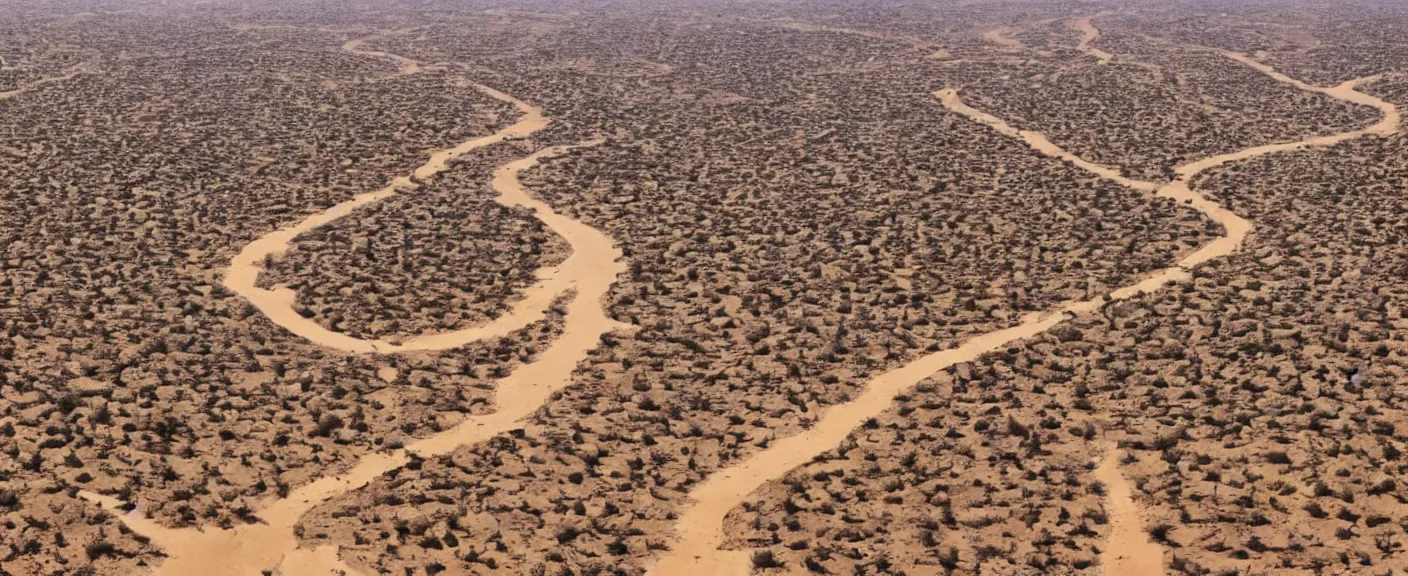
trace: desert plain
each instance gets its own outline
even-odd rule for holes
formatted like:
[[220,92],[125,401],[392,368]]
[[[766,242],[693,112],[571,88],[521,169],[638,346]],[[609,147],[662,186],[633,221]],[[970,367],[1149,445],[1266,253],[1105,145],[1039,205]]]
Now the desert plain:
[[1408,143],[1398,107],[1408,105],[1408,6],[1391,0],[569,0],[7,0],[0,16],[0,576],[845,575],[1384,576],[1408,571]]

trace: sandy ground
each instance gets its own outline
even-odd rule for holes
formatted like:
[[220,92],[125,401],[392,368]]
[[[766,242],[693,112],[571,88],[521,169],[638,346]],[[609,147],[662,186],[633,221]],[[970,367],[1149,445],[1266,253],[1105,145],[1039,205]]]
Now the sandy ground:
[[[1206,197],[1191,184],[1196,176],[1226,163],[1315,146],[1327,146],[1365,135],[1397,134],[1401,118],[1394,106],[1355,90],[1363,80],[1353,80],[1328,88],[1306,85],[1240,53],[1221,54],[1301,90],[1379,109],[1381,121],[1367,128],[1290,142],[1262,145],[1178,165],[1166,183],[1126,178],[1118,167],[1087,160],[1054,143],[1043,133],[1016,129],[1001,118],[965,104],[955,88],[934,93],[947,108],[1050,157],[1059,158],[1101,178],[1140,192],[1180,201],[1225,229],[1224,235],[1181,258],[1178,263],[1104,295],[1063,304],[1025,316],[1017,326],[976,336],[948,349],[935,352],[868,379],[860,396],[826,410],[801,433],[779,440],[716,474],[690,492],[696,503],[685,508],[678,525],[682,539],[653,571],[663,574],[730,574],[746,572],[747,551],[722,551],[724,516],[760,487],[805,463],[815,454],[835,446],[866,419],[893,406],[892,398],[936,371],[1057,327],[1076,314],[1088,317],[1108,302],[1159,291],[1171,281],[1190,279],[1191,269],[1237,251],[1253,229],[1252,223]],[[573,247],[572,258],[539,275],[537,306],[522,305],[522,318],[542,317],[553,302],[573,293],[564,333],[536,360],[498,382],[495,413],[470,417],[455,427],[410,444],[405,450],[365,455],[350,471],[308,483],[287,496],[263,502],[256,510],[261,522],[231,530],[171,530],[145,515],[144,505],[119,516],[133,530],[149,537],[170,556],[161,565],[161,573],[229,573],[272,572],[284,574],[358,573],[335,545],[298,549],[297,525],[312,507],[362,486],[416,458],[440,455],[508,431],[570,381],[571,371],[599,345],[603,333],[626,328],[607,315],[600,302],[626,264],[609,236],[530,197],[518,176],[541,159],[568,152],[573,146],[545,149],[496,169],[492,184],[502,203],[527,207]],[[394,195],[446,169],[449,160],[478,148],[483,140],[525,137],[548,124],[535,107],[481,85],[481,92],[519,107],[523,120],[493,135],[474,139],[441,151],[409,176],[254,241],[232,262],[225,281],[279,326],[313,343],[336,350],[361,354],[449,349],[502,333],[497,322],[467,330],[427,335],[399,343],[363,340],[303,327],[287,290],[264,290],[254,287],[263,264],[302,233],[336,220],[360,206]],[[1138,466],[1120,464],[1120,451],[1108,450],[1095,474],[1106,487],[1112,529],[1103,562],[1109,573],[1141,575],[1162,571],[1162,551],[1143,534],[1147,518],[1128,478]],[[343,43],[346,52],[397,61],[404,76],[424,70],[417,60],[361,48],[371,37]],[[1091,46],[1101,35],[1087,20],[1065,22],[1083,32],[1080,47],[1100,59],[1103,53]],[[86,492],[82,496],[109,509],[132,505]],[[397,379],[397,370],[387,368],[387,382]],[[501,321],[514,323],[519,308]]]
[[[1204,45],[1160,42],[1135,34],[1115,23],[1107,32],[1094,27],[1105,19],[1118,23],[1120,16],[1097,14],[1091,17],[1063,20],[1061,26],[1020,30],[1009,34],[1027,44],[1029,53],[1044,46],[1064,56],[1057,58],[1032,57],[1011,69],[1030,81],[1015,81],[1015,75],[979,76],[987,64],[967,66],[976,75],[962,84],[968,102],[1004,118],[1016,127],[1040,131],[1072,151],[1096,163],[1124,166],[1126,175],[1162,182],[1174,178],[1173,168],[1191,160],[1236,151],[1279,140],[1291,141],[1349,131],[1378,121],[1368,110],[1316,90],[1309,96],[1293,84],[1281,82],[1229,57],[1231,53]],[[1176,109],[1178,118],[1154,121],[1156,116],[1144,111],[1156,108]],[[1149,74],[1129,74],[1131,66],[1149,70]],[[1074,121],[1085,115],[1102,121]],[[1046,93],[1042,100],[1029,97],[1034,93]]]
[[1013,49],[1022,48],[1023,44],[1018,40],[1009,36],[1010,29],[1004,27],[986,31],[982,33],[982,38],[987,41],[1006,48]]
[[392,34],[397,32],[386,32],[350,40],[343,44],[341,49],[347,52],[365,56],[388,59],[402,65],[401,74],[411,74],[418,73],[423,70],[421,63],[415,60],[401,56],[381,51],[369,50],[362,48],[364,44],[375,39]]
[[57,76],[43,78],[17,88],[7,91],[0,92],[0,101],[7,100],[24,93],[47,84],[68,80],[73,78],[87,70],[87,64],[79,64],[67,70],[64,74]]
[[[358,196],[305,219],[291,227],[274,231],[247,245],[233,260],[224,281],[226,287],[247,299],[278,325],[317,344],[344,351],[362,353],[391,353],[420,350],[444,350],[458,347],[470,342],[509,334],[543,318],[547,306],[572,280],[563,273],[563,267],[541,271],[539,282],[527,290],[523,299],[515,304],[513,311],[485,325],[445,333],[419,336],[401,344],[360,339],[324,328],[311,318],[302,317],[294,308],[296,295],[287,288],[264,289],[256,285],[266,259],[286,251],[297,236],[346,216],[359,207],[385,199],[412,185],[414,180],[425,180],[446,169],[449,161],[478,148],[510,139],[524,137],[546,126],[547,121],[538,109],[490,88],[481,86],[480,90],[493,97],[513,104],[525,114],[518,122],[494,134],[464,142],[452,148],[435,152],[426,164],[416,169],[413,177],[400,177],[384,188]],[[500,191],[499,202],[506,205],[530,206],[542,210],[548,207],[530,199],[512,176],[515,171],[506,167],[495,175],[495,189]]]
[[1077,48],[1082,51],[1095,57],[1102,64],[1108,63],[1114,57],[1110,53],[1094,47],[1090,44],[1099,39],[1100,33],[1099,29],[1092,24],[1090,17],[1068,20],[1067,25],[1081,32],[1082,36],[1079,41]]
[[[939,370],[958,363],[974,361],[983,354],[1020,339],[1029,338],[1060,324],[1069,314],[1089,314],[1110,300],[1122,300],[1157,290],[1174,281],[1190,278],[1189,269],[1237,250],[1251,231],[1253,224],[1189,189],[1188,181],[1203,170],[1236,160],[1312,146],[1324,146],[1365,135],[1397,132],[1400,118],[1394,105],[1354,90],[1351,82],[1329,90],[1303,85],[1241,55],[1228,55],[1286,83],[1379,109],[1384,117],[1380,123],[1366,129],[1289,143],[1260,146],[1183,165],[1176,170],[1178,178],[1162,186],[1120,177],[1118,171],[1081,160],[1057,146],[1039,133],[1018,131],[997,118],[962,104],[955,90],[943,90],[935,94],[948,108],[1025,142],[1040,153],[1065,159],[1092,173],[1141,191],[1157,190],[1156,195],[1177,199],[1225,228],[1224,235],[1180,260],[1176,266],[1153,273],[1138,283],[1091,300],[1070,304],[1050,313],[1029,315],[1019,326],[975,337],[957,348],[931,354],[870,381],[858,399],[830,408],[814,427],[801,434],[780,440],[738,465],[715,474],[691,494],[695,501],[680,518],[678,543],[649,572],[656,575],[686,574],[732,575],[749,573],[747,551],[722,550],[724,516],[764,484],[841,442],[852,429],[888,408],[893,398]],[[1120,488],[1112,491],[1112,502],[1126,510],[1116,523],[1106,553],[1109,557],[1134,559],[1146,555],[1147,541],[1119,471],[1108,460],[1102,478]],[[1129,564],[1130,574],[1144,574],[1142,564]]]
[[[386,198],[412,183],[412,177],[401,177],[385,188],[359,196],[288,227],[263,236],[240,251],[226,276],[226,286],[250,300],[276,324],[319,345],[355,353],[379,353],[452,349],[478,340],[507,335],[542,319],[555,298],[570,290],[576,293],[567,308],[565,332],[533,362],[519,368],[498,383],[495,413],[468,418],[450,429],[412,443],[403,450],[363,456],[355,467],[342,475],[322,478],[262,507],[257,514],[263,522],[226,530],[172,530],[145,518],[139,509],[118,515],[128,527],[156,542],[168,556],[157,574],[214,574],[242,575],[277,569],[279,574],[358,573],[340,560],[335,546],[300,551],[293,527],[306,511],[336,495],[359,488],[385,472],[404,466],[413,455],[422,458],[445,454],[462,445],[483,440],[510,429],[568,383],[572,372],[607,332],[629,327],[607,317],[601,301],[625,266],[613,241],[600,231],[553,211],[550,206],[527,195],[518,174],[535,166],[540,159],[602,142],[595,140],[572,146],[547,148],[496,169],[492,184],[503,204],[531,207],[545,224],[569,243],[573,254],[517,304],[513,312],[483,327],[414,338],[402,345],[363,341],[327,330],[292,311],[292,292],[263,290],[254,285],[266,256],[283,251],[296,236],[347,214],[359,206]],[[518,106],[525,116],[518,122],[490,136],[474,139],[435,153],[413,175],[423,181],[446,169],[449,161],[482,146],[513,138],[525,137],[549,125],[538,109],[487,87],[479,87],[485,93]],[[120,509],[118,500],[84,491],[80,496],[111,509]],[[397,57],[412,74],[415,62]],[[356,52],[356,41],[343,48]]]
[[[553,212],[543,204],[539,216],[572,245],[574,262],[570,260],[561,267],[576,294],[568,308],[565,332],[537,360],[518,369],[499,382],[495,413],[467,419],[456,427],[415,442],[402,451],[364,456],[352,470],[339,476],[320,479],[266,506],[256,514],[265,522],[223,531],[174,530],[162,528],[136,511],[119,516],[129,527],[160,545],[170,558],[160,566],[158,574],[247,574],[279,567],[282,574],[310,574],[332,570],[354,571],[337,560],[336,550],[299,550],[293,528],[304,512],[336,495],[358,488],[385,472],[403,466],[412,454],[424,458],[448,453],[460,445],[476,442],[506,431],[537,408],[556,390],[566,385],[575,366],[597,345],[602,334],[626,327],[607,317],[600,303],[618,273],[625,271],[619,252],[608,237],[587,226]],[[517,182],[518,173],[535,165],[542,157],[563,153],[572,147],[549,148],[505,166],[496,174],[495,187],[509,197],[527,194]],[[83,492],[84,497],[113,509],[119,505],[114,499]],[[219,559],[220,572],[208,571],[212,558]]]
[[1106,574],[1110,576],[1159,576],[1163,574],[1163,549],[1150,541],[1145,531],[1146,524],[1137,503],[1133,500],[1133,491],[1128,480],[1120,470],[1120,450],[1110,450],[1102,460],[1094,472],[1095,478],[1105,485],[1107,508],[1111,525],[1111,535],[1106,547],[1102,552],[1102,565]]

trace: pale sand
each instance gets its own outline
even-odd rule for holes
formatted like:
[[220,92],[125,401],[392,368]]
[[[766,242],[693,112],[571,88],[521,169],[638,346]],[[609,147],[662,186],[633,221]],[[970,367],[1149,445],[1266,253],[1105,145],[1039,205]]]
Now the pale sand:
[[983,32],[982,37],[985,40],[1004,47],[1016,49],[1024,47],[1022,43],[1016,39],[1008,35],[1012,30],[1006,27],[1001,27]]
[[[169,557],[155,572],[160,575],[245,575],[282,566],[282,575],[322,574],[313,570],[351,570],[336,561],[336,550],[299,551],[293,527],[305,512],[330,498],[361,487],[382,474],[403,465],[411,452],[424,458],[447,454],[460,446],[489,439],[512,428],[547,401],[551,394],[569,384],[572,372],[608,331],[631,328],[608,317],[601,302],[618,275],[625,271],[625,263],[611,239],[595,229],[552,211],[546,204],[526,198],[517,174],[535,165],[541,159],[573,147],[550,148],[498,168],[493,183],[504,197],[523,196],[522,205],[536,208],[540,219],[569,242],[574,255],[560,267],[562,276],[570,279],[576,294],[567,308],[565,332],[535,360],[497,382],[495,401],[496,413],[470,417],[451,429],[413,443],[401,452],[365,455],[352,470],[336,477],[325,477],[295,490],[286,498],[268,503],[256,514],[264,523],[238,527],[232,530],[165,529],[136,512],[119,516],[133,531],[151,538]],[[110,508],[119,504],[114,499],[83,492],[82,496]]]
[[1105,576],[1163,576],[1163,548],[1149,539],[1141,513],[1134,501],[1131,487],[1119,468],[1119,451],[1111,448],[1094,472],[1095,478],[1104,484],[1106,491],[1106,511],[1108,515],[1111,534],[1101,555],[1101,566]]
[[[1138,283],[1115,290],[1106,296],[1069,304],[1049,313],[1028,315],[1020,325],[974,337],[957,348],[931,354],[872,379],[857,399],[830,407],[813,427],[802,433],[773,442],[770,447],[733,466],[717,472],[691,492],[692,503],[683,511],[677,525],[677,538],[670,551],[650,569],[649,574],[664,576],[683,574],[703,576],[749,574],[749,551],[719,550],[726,538],[722,531],[724,516],[769,480],[776,479],[838,444],[864,421],[892,407],[892,399],[934,373],[957,363],[975,361],[981,355],[1022,339],[1033,337],[1059,324],[1069,314],[1097,312],[1105,303],[1156,291],[1169,283],[1191,278],[1190,269],[1238,249],[1252,229],[1252,224],[1188,188],[1187,182],[1200,171],[1231,161],[1296,148],[1327,145],[1366,134],[1390,134],[1398,131],[1399,115],[1394,105],[1353,90],[1354,82],[1330,89],[1313,87],[1294,81],[1258,63],[1254,67],[1279,80],[1310,90],[1379,109],[1385,118],[1379,123],[1367,129],[1292,143],[1257,147],[1180,166],[1177,179],[1164,185],[1125,178],[1116,169],[1088,162],[1052,143],[1041,133],[1018,130],[996,117],[963,104],[954,90],[946,89],[935,94],[947,108],[989,126],[1003,134],[1021,139],[1040,153],[1065,160],[1085,170],[1134,189],[1176,199],[1224,227],[1225,234],[1172,266],[1149,275]],[[1149,548],[1132,544],[1136,549],[1126,549],[1126,544],[1147,541],[1140,526],[1127,521],[1117,526],[1101,562],[1119,562],[1116,558],[1149,553]],[[1154,572],[1120,572],[1117,576],[1153,576],[1162,573],[1162,548],[1154,547],[1161,555],[1146,564],[1155,567]]]
[[792,20],[772,21],[780,27],[791,30],[806,32],[828,32],[853,35],[888,41],[901,42],[917,48],[932,51],[928,58],[940,59],[949,57],[948,51],[938,44],[915,36],[872,30],[814,24]]
[[362,49],[362,45],[371,40],[399,33],[396,31],[389,31],[350,40],[343,44],[341,49],[347,52],[364,56],[388,59],[403,65],[400,74],[405,75],[418,73],[422,71],[421,63],[415,60],[398,55],[380,51]]
[[23,94],[45,85],[52,83],[69,80],[86,71],[87,67],[87,63],[81,63],[66,70],[64,74],[58,76],[46,77],[8,91],[0,92],[0,101],[8,100],[19,95]]
[[[352,213],[357,208],[393,196],[402,188],[412,186],[411,177],[399,177],[382,189],[362,194],[308,217],[292,226],[273,231],[248,244],[233,259],[224,279],[225,287],[247,299],[276,324],[301,337],[323,346],[353,353],[391,353],[422,350],[443,350],[455,348],[478,340],[506,335],[543,319],[553,298],[564,291],[573,279],[563,270],[589,256],[575,254],[561,265],[538,271],[538,282],[528,288],[509,313],[486,324],[446,333],[418,336],[400,344],[377,340],[365,340],[330,330],[299,314],[294,307],[296,293],[282,286],[267,290],[256,286],[258,276],[264,270],[265,259],[286,251],[296,237]],[[484,93],[517,106],[524,114],[518,122],[494,134],[466,141],[454,147],[435,152],[427,162],[414,171],[414,178],[423,181],[445,170],[449,161],[475,149],[514,138],[525,137],[548,125],[539,109],[488,87],[476,86]],[[500,193],[497,202],[507,205],[521,205],[542,209],[546,206],[531,200],[521,187],[507,182],[496,182],[508,186],[496,188]]]
[[1017,129],[1001,119],[963,103],[954,89],[942,89],[934,94],[947,108],[991,127],[1002,134],[1023,140],[1030,147],[1046,155],[1062,159],[1098,176],[1141,191],[1154,192],[1159,188],[1159,184],[1123,177],[1118,169],[1093,163],[1073,154],[1054,144],[1042,133]]
[[[351,352],[394,352],[450,349],[480,339],[507,334],[540,320],[556,295],[576,291],[566,311],[564,332],[535,360],[496,382],[495,413],[468,417],[457,426],[388,454],[374,453],[363,456],[350,471],[304,485],[283,498],[264,503],[257,514],[262,522],[230,529],[168,529],[144,517],[140,510],[117,515],[131,530],[148,537],[169,556],[155,571],[160,576],[245,576],[272,569],[285,576],[359,574],[340,560],[337,546],[300,549],[293,528],[307,511],[333,497],[361,487],[384,473],[406,464],[410,453],[425,458],[447,454],[462,445],[479,442],[512,429],[571,381],[571,374],[608,331],[631,328],[608,317],[601,301],[626,267],[621,252],[603,232],[555,212],[550,206],[529,196],[518,176],[545,158],[579,146],[598,146],[599,141],[545,149],[496,169],[492,182],[500,203],[534,208],[535,216],[569,243],[573,254],[542,281],[508,315],[488,325],[468,330],[418,337],[401,346],[362,341],[326,330],[291,311],[291,291],[264,291],[253,286],[266,255],[281,252],[296,235],[326,224],[360,206],[389,196],[411,181],[403,176],[384,189],[365,194],[254,241],[234,259],[225,285],[250,300],[275,323],[318,344]],[[414,173],[416,178],[427,179],[444,170],[448,161],[473,149],[509,138],[528,136],[548,124],[538,109],[486,87],[479,87],[489,95],[516,104],[524,113],[523,119],[503,131],[437,152]],[[79,496],[113,510],[121,504],[113,498],[81,491]]]
[[1090,17],[1067,20],[1067,25],[1081,32],[1082,36],[1077,47],[1079,50],[1097,58],[1100,64],[1108,64],[1114,56],[1110,53],[1094,48],[1091,44],[1100,37],[1100,30],[1092,24]]

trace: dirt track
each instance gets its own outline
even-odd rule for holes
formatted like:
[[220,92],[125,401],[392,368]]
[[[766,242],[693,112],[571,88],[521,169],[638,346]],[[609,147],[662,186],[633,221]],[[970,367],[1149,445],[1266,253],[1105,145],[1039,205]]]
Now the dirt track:
[[[1178,200],[1224,227],[1224,235],[1179,260],[1173,267],[1156,271],[1135,284],[1086,301],[1069,304],[1052,311],[1030,315],[1018,326],[974,337],[957,348],[933,353],[871,380],[856,400],[829,408],[816,425],[802,434],[775,441],[768,449],[715,474],[691,493],[693,502],[680,517],[677,542],[649,573],[660,576],[679,574],[716,575],[748,575],[749,551],[719,550],[725,539],[722,530],[724,517],[763,484],[776,479],[843,441],[849,432],[892,405],[891,399],[934,373],[959,362],[968,362],[1014,341],[1035,336],[1059,324],[1070,314],[1088,314],[1111,302],[1158,290],[1169,283],[1190,278],[1189,269],[1238,250],[1253,228],[1251,223],[1191,190],[1187,183],[1202,171],[1231,161],[1313,146],[1326,146],[1369,134],[1393,134],[1399,130],[1400,116],[1394,105],[1354,90],[1355,81],[1332,88],[1313,87],[1289,78],[1245,56],[1228,53],[1228,57],[1248,65],[1280,81],[1354,103],[1375,107],[1382,112],[1382,120],[1369,128],[1293,142],[1260,146],[1179,166],[1176,179],[1163,185],[1121,177],[1119,170],[1086,161],[1057,146],[1041,133],[1019,130],[996,117],[964,104],[952,88],[934,94],[950,110],[987,125],[1003,134],[1023,140],[1037,152],[1067,161],[1096,175],[1138,190]],[[1125,514],[1103,555],[1107,565],[1125,566],[1123,558],[1135,558],[1148,552],[1142,523],[1133,521]],[[1123,576],[1155,576],[1162,573],[1162,563],[1143,559],[1115,572]],[[1129,490],[1110,492],[1113,508],[1138,512]],[[1104,472],[1110,483],[1123,480],[1117,468]]]
[[0,92],[0,101],[8,100],[16,96],[20,95],[47,84],[68,80],[73,78],[87,70],[87,64],[80,64],[66,70],[64,74],[57,76],[42,78],[27,84],[11,90]]
[[[170,557],[159,567],[162,574],[245,574],[274,569],[290,575],[335,570],[356,573],[340,561],[335,547],[299,551],[293,528],[303,514],[320,502],[362,486],[382,473],[405,464],[409,453],[432,457],[507,430],[569,382],[572,371],[606,332],[624,327],[607,316],[600,301],[625,265],[610,238],[594,228],[555,213],[548,205],[529,198],[517,176],[546,156],[567,151],[565,147],[544,150],[498,168],[493,183],[503,203],[535,207],[540,219],[570,243],[574,255],[539,281],[512,313],[488,325],[462,331],[416,337],[403,344],[360,340],[329,331],[293,312],[291,291],[257,289],[254,284],[267,256],[283,251],[296,236],[341,217],[359,206],[382,199],[413,183],[409,176],[265,236],[246,247],[232,263],[225,284],[251,301],[275,323],[318,344],[355,354],[451,349],[482,338],[507,334],[540,318],[553,298],[574,289],[563,335],[535,360],[498,383],[497,413],[469,418],[452,429],[414,443],[402,452],[366,455],[352,471],[308,484],[256,512],[264,522],[227,531],[167,530],[144,518],[139,510],[119,516],[128,526],[159,544]],[[1142,192],[1179,200],[1225,228],[1224,236],[1187,255],[1176,264],[1108,294],[1028,316],[1017,326],[978,336],[955,348],[931,354],[874,378],[858,398],[829,409],[815,426],[710,477],[691,494],[695,501],[679,518],[679,540],[651,571],[657,574],[747,574],[747,551],[721,551],[723,517],[758,488],[840,442],[864,420],[890,407],[892,398],[933,373],[955,363],[974,360],[986,352],[1051,329],[1072,315],[1094,313],[1108,302],[1154,291],[1190,276],[1189,269],[1237,250],[1252,230],[1251,223],[1203,197],[1187,184],[1201,171],[1236,160],[1312,146],[1325,146],[1364,135],[1396,133],[1400,120],[1396,107],[1355,90],[1354,80],[1332,88],[1309,87],[1239,54],[1226,54],[1281,81],[1347,101],[1379,108],[1384,119],[1369,128],[1292,142],[1259,146],[1178,166],[1176,180],[1163,184],[1125,178],[1115,169],[1076,157],[1037,132],[1023,131],[963,103],[955,89],[935,93],[947,108],[1023,141],[1037,151]],[[482,86],[489,95],[518,105],[525,118],[504,130],[436,153],[413,176],[423,180],[443,171],[451,159],[487,144],[529,135],[548,124],[536,108]],[[1131,512],[1117,517],[1106,560],[1111,566],[1142,553],[1140,565],[1161,567],[1162,562],[1147,562],[1146,544],[1130,489],[1111,489],[1111,508]],[[1119,470],[1108,458],[1102,475],[1110,485],[1123,486]],[[368,55],[406,60],[382,53],[362,51],[354,40],[343,48]],[[84,492],[84,497],[116,508],[118,501]],[[402,73],[416,73],[420,64],[406,61]]]
[[[415,442],[397,452],[366,454],[352,469],[340,475],[325,477],[297,489],[284,498],[265,503],[255,514],[263,521],[229,530],[168,529],[144,517],[140,508],[117,515],[128,527],[159,545],[168,556],[156,574],[242,576],[276,569],[282,574],[359,573],[340,560],[337,548],[299,549],[294,527],[305,512],[334,496],[359,488],[384,473],[406,464],[411,453],[423,458],[449,453],[461,445],[482,441],[508,430],[543,404],[553,392],[567,385],[575,368],[599,342],[604,333],[629,327],[608,317],[601,301],[626,265],[612,239],[600,231],[554,211],[550,206],[529,196],[518,177],[543,159],[577,147],[600,145],[600,141],[545,149],[497,168],[491,181],[501,203],[532,208],[540,220],[569,243],[573,254],[563,263],[540,276],[540,280],[512,312],[486,325],[453,332],[416,337],[401,345],[361,340],[327,330],[292,310],[293,293],[287,289],[263,290],[254,286],[267,256],[283,251],[296,236],[337,219],[363,205],[381,200],[412,184],[411,176],[399,177],[385,188],[359,196],[262,237],[245,247],[231,264],[224,284],[250,301],[274,323],[317,344],[351,353],[388,353],[456,348],[477,340],[507,335],[543,318],[556,297],[575,292],[566,312],[564,332],[538,357],[497,382],[494,413],[468,417],[453,428]],[[525,114],[518,122],[498,132],[437,152],[414,172],[414,178],[424,181],[447,169],[448,161],[482,146],[530,135],[549,124],[538,109],[487,87],[479,87],[488,95],[515,104]],[[79,495],[113,510],[123,504],[112,498],[82,491]]]

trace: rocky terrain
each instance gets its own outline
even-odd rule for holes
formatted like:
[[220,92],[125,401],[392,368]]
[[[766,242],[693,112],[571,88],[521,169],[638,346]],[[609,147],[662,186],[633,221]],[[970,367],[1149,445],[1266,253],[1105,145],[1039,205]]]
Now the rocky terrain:
[[[1393,280],[1405,272],[1397,184],[1403,182],[1402,136],[1361,138],[1331,148],[1282,153],[1225,165],[1196,178],[1192,186],[1258,224],[1246,249],[1195,271],[1193,278],[1155,294],[1105,306],[1099,313],[938,374],[835,448],[763,490],[728,517],[729,546],[757,550],[754,563],[826,574],[868,569],[877,573],[1070,573],[1096,569],[1111,532],[1108,507],[1089,495],[1106,493],[1090,455],[1115,453],[1132,484],[1149,538],[1164,548],[1168,573],[1386,573],[1400,568],[1401,512],[1397,494],[1398,400],[1388,383],[1403,379],[1402,291]],[[1391,82],[1372,82],[1363,89],[1401,103]]]
[[1098,17],[1093,22],[1101,27],[1097,44],[1115,56],[1108,64],[1080,53],[1025,60],[1015,65],[999,66],[983,61],[960,64],[967,80],[961,92],[972,105],[1003,118],[1018,128],[1042,132],[1058,144],[1096,163],[1122,167],[1130,177],[1157,180],[1171,179],[1176,165],[1269,142],[1289,141],[1339,132],[1375,122],[1373,111],[1281,84],[1212,50],[1151,40]]
[[[331,552],[347,571],[368,574],[643,574],[676,546],[693,490],[859,397],[872,378],[1072,302],[1095,300],[1189,256],[1227,232],[1185,203],[1110,181],[947,108],[934,93],[952,88],[963,101],[1093,162],[1161,186],[1189,161],[1247,148],[1357,130],[1379,122],[1379,111],[1284,83],[1221,52],[1240,52],[1314,85],[1364,78],[1360,91],[1408,105],[1392,6],[1361,36],[1347,33],[1349,8],[1323,10],[1187,5],[1018,3],[993,11],[942,1],[901,8],[836,3],[732,4],[585,2],[571,10],[521,3],[391,5],[373,14],[353,5],[278,3],[165,5],[24,3],[0,18],[0,157],[0,451],[0,574],[161,574],[179,551],[134,528],[133,517],[217,535],[270,524],[263,514],[298,490],[496,412],[506,378],[552,357],[581,307],[600,307],[613,323],[543,405],[486,440],[432,451],[334,494],[297,518],[288,543]],[[768,483],[726,514],[726,548],[747,554],[744,573],[1095,574],[1111,562],[1109,541],[1131,532],[1161,548],[1170,573],[1380,573],[1401,563],[1396,382],[1403,380],[1403,152],[1402,136],[1374,136],[1236,161],[1201,172],[1188,185],[1257,226],[1243,247],[1161,290],[1068,316],[1047,332],[931,374],[810,463]],[[397,192],[300,235],[262,264],[259,287],[288,286],[298,315],[346,337],[394,342],[493,323],[575,253],[543,215],[545,207],[614,241],[622,270],[600,301],[578,302],[569,289],[528,327],[441,351],[355,354],[300,337],[222,284],[233,257],[251,241],[388,184]],[[464,153],[436,174],[397,188],[440,150],[506,130],[526,114],[480,85],[541,109],[546,126]],[[499,204],[498,170],[550,146],[579,143],[520,174],[539,210]],[[1128,481],[1141,524],[1125,529],[1108,480]],[[114,498],[123,510],[102,507],[79,492]]]
[[[492,383],[554,334],[551,319],[512,338],[433,356],[372,358],[332,355],[288,336],[218,284],[219,274],[242,241],[412,167],[424,151],[469,131],[491,131],[494,119],[475,108],[488,99],[442,75],[367,79],[396,72],[395,66],[326,50],[300,56],[293,38],[269,39],[207,23],[204,34],[217,48],[174,53],[160,43],[189,43],[182,32],[162,34],[160,22],[119,19],[99,42],[148,37],[150,53],[114,50],[84,73],[0,102],[10,127],[0,135],[0,147],[16,159],[1,166],[0,323],[8,338],[0,346],[0,429],[3,433],[4,570],[19,574],[48,574],[93,565],[99,574],[156,560],[155,550],[122,530],[112,517],[75,499],[75,489],[117,492],[167,523],[224,526],[250,521],[249,505],[344,465],[348,457],[448,426],[467,413],[486,411]],[[417,115],[395,113],[408,98],[424,101]],[[62,21],[46,31],[56,40],[72,33]],[[330,89],[331,76],[348,84]]]
[[1156,295],[1109,306],[1101,314],[936,376],[837,449],[772,486],[730,517],[736,545],[772,550],[784,566],[818,566],[837,574],[847,567],[888,565],[911,574],[1006,564],[1020,570],[1082,570],[1092,565],[1105,530],[1088,456],[1104,442],[1125,449],[1124,469],[1134,485],[1151,536],[1166,548],[1170,573],[1380,573],[1401,568],[1403,510],[1399,500],[1402,400],[1392,384],[1405,378],[1404,307],[1402,243],[1399,193],[1404,162],[1386,151],[1402,148],[1400,136],[1254,160],[1209,173],[1198,185],[1259,223],[1256,239],[1245,251],[1199,271],[1194,279]]
[[492,168],[523,154],[516,146],[505,145],[456,164],[450,172],[419,189],[358,211],[355,215],[305,235],[259,279],[265,286],[286,285],[298,293],[298,313],[314,317],[328,329],[364,338],[383,338],[443,332],[487,322],[508,310],[516,294],[534,281],[534,271],[555,265],[565,258],[569,249],[526,210],[505,207],[495,202],[489,184]]

